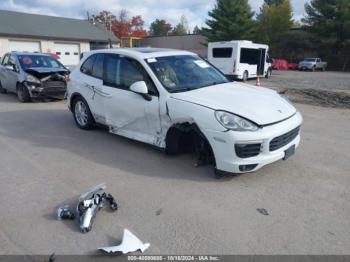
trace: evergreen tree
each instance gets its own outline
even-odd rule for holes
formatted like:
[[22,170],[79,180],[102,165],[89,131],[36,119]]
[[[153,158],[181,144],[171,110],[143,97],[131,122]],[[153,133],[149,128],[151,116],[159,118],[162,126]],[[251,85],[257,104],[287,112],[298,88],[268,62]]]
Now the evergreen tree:
[[253,20],[254,12],[252,12],[247,0],[217,0],[216,4],[213,10],[209,12],[209,18],[206,22],[208,28],[203,28],[202,32],[207,38],[208,42],[220,41],[224,41],[239,40],[245,39],[249,40],[253,38],[255,29],[255,24]]
[[292,9],[290,1],[291,0],[271,1],[266,0],[260,10],[260,13],[257,17],[257,31],[256,40],[268,44],[270,47],[271,53],[275,56],[282,56],[283,46],[283,41],[287,36],[291,27],[293,26],[294,22],[292,19]]
[[201,34],[201,29],[196,25],[193,30],[193,34],[197,34],[195,35],[200,34]]
[[350,0],[312,0],[307,4],[305,5],[306,17],[301,21],[304,23],[306,30],[310,32],[314,39],[314,44],[326,60],[327,58],[333,68],[345,70],[348,64],[350,64]]
[[302,20],[305,25],[305,28],[313,34],[321,44],[324,44],[332,48],[336,54],[343,49],[350,40],[350,0],[312,0],[310,3],[305,5],[307,16]]
[[169,35],[169,34],[172,30],[172,25],[165,20],[161,20],[157,19],[155,21],[151,23],[150,28],[150,32],[148,33],[152,36],[165,36]]
[[264,0],[264,3],[270,6],[273,5],[278,5],[283,3],[283,0]]

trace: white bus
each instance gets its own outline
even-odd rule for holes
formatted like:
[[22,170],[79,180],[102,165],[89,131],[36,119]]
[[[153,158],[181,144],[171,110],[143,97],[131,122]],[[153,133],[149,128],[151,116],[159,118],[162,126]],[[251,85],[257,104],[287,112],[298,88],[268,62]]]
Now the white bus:
[[245,81],[251,78],[255,78],[258,76],[264,76],[268,78],[271,76],[272,72],[271,60],[269,58],[268,53],[269,47],[266,45],[253,43],[252,41],[240,40],[241,41],[217,42],[209,43],[208,48],[208,61],[220,70],[230,79],[239,79]]

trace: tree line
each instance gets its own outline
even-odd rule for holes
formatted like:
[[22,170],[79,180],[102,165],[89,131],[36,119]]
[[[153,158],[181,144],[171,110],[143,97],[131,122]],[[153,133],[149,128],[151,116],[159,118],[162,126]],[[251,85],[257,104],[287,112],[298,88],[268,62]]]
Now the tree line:
[[[178,24],[174,26],[170,23],[163,19],[157,19],[150,24],[149,32],[145,28],[145,23],[141,15],[130,17],[127,10],[123,9],[116,15],[108,11],[102,11],[98,14],[91,17],[92,22],[98,22],[104,25],[108,30],[112,32],[120,39],[123,37],[136,37],[157,36],[180,35],[186,35],[190,33],[188,21],[185,15],[182,15]],[[199,29],[198,27],[194,29],[194,32],[199,33]]]
[[293,11],[290,0],[265,0],[258,14],[253,13],[247,0],[217,0],[215,7],[209,14],[209,18],[206,22],[206,26],[200,32],[206,36],[209,42],[214,41],[227,41],[235,39],[246,39],[268,44],[270,47],[270,55],[277,58],[283,58],[295,63],[305,56],[318,56],[328,61],[331,68],[339,70],[350,70],[350,0],[312,0],[305,4],[305,17],[299,22],[293,20]]
[[[350,0],[311,0],[305,4],[305,16],[299,21],[293,21],[293,10],[290,0],[265,0],[258,13],[253,12],[248,0],[217,0],[214,9],[208,12],[208,18],[203,28],[195,27],[191,33],[204,35],[208,42],[238,40],[249,40],[270,45],[270,57],[286,59],[291,62],[296,62],[306,56],[318,56],[329,62],[330,68],[341,70],[350,70]],[[153,36],[186,35],[190,33],[189,25],[185,15],[181,16],[179,23],[174,26],[164,19],[156,19],[150,24],[149,31],[144,29],[144,22],[141,16],[128,17],[127,11],[123,10],[116,16],[105,10],[93,18],[106,25],[117,37],[134,36],[138,37]]]

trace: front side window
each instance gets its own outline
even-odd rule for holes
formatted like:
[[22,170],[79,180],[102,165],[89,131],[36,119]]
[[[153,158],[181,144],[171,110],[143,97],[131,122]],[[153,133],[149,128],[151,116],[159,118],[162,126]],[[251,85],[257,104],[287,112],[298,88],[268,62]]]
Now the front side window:
[[93,55],[86,59],[86,60],[81,67],[80,71],[85,74],[90,75],[92,74],[93,65],[96,57],[96,55]]
[[200,88],[229,82],[223,74],[198,56],[190,55],[180,55],[178,56],[171,56],[152,58],[146,59],[146,61],[164,87],[171,93],[189,91]]
[[2,61],[2,65],[7,65],[8,61],[9,55],[5,55],[5,56]]
[[45,68],[58,68],[65,69],[65,67],[57,60],[56,60],[50,56],[34,55],[17,55],[20,64],[24,71],[25,70],[31,68],[40,68],[38,67]]
[[316,59],[314,58],[307,58],[303,61],[310,62],[316,62]]
[[241,48],[241,52],[240,63],[250,64],[251,65],[255,65],[259,64],[260,56],[260,50],[258,49],[245,48]]
[[106,85],[126,90],[129,90],[130,86],[135,83],[141,81],[145,81],[147,85],[150,95],[157,95],[157,91],[152,81],[147,73],[141,64],[137,61],[133,59],[126,57],[120,57],[117,55],[106,55],[104,62],[104,74],[103,78]]

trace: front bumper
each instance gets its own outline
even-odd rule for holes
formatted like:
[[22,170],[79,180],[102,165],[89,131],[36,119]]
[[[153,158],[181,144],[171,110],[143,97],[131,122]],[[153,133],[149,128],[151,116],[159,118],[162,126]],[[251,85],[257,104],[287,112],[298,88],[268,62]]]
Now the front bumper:
[[299,70],[311,70],[315,67],[314,66],[313,64],[301,64],[297,67],[299,67]]
[[48,86],[50,87],[44,86],[33,86],[35,85],[26,84],[28,90],[31,98],[49,98],[62,99],[62,100],[66,98],[66,94],[67,90],[66,86]]
[[[206,134],[214,152],[217,170],[232,173],[241,173],[254,172],[267,165],[282,159],[285,157],[285,151],[294,145],[297,148],[300,142],[300,133],[291,141],[282,147],[274,151],[270,151],[270,142],[277,137],[281,136],[301,126],[303,120],[301,115],[298,111],[292,118],[277,124],[265,127],[255,132],[238,132],[232,131],[222,132],[206,130]],[[235,148],[236,144],[261,144],[261,148],[259,154],[256,156],[245,158],[238,157]],[[242,171],[242,166],[253,166],[254,168],[248,171]]]

